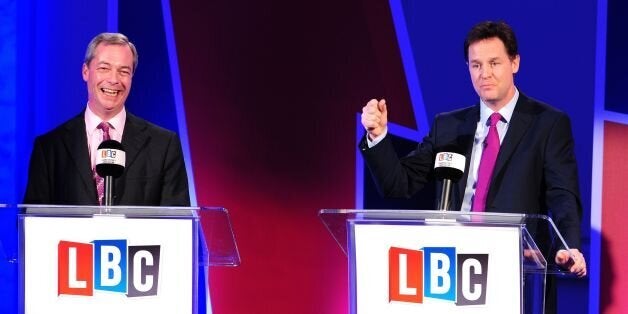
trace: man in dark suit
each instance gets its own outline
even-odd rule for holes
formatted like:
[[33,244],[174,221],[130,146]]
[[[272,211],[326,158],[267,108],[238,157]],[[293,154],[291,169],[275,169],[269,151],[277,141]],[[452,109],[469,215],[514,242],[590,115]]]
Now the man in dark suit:
[[175,133],[157,126],[126,112],[125,103],[131,88],[132,78],[138,63],[138,56],[135,46],[121,33],[102,33],[95,37],[88,46],[81,74],[88,88],[88,102],[85,111],[53,130],[36,138],[31,158],[27,188],[23,203],[30,204],[96,205],[103,202],[97,188],[98,180],[103,181],[94,173],[96,149],[103,139],[110,138],[121,142],[126,152],[126,163],[124,173],[114,181],[113,205],[174,206],[190,206],[187,176],[180,141]]
[[[387,109],[385,100],[371,100],[364,106],[361,121],[367,133],[359,145],[365,160],[382,194],[389,197],[410,197],[434,177],[433,172],[435,157],[438,152],[455,150],[466,157],[466,168],[463,178],[452,188],[452,209],[466,211],[487,211],[538,214],[551,214],[571,250],[559,250],[555,256],[556,263],[563,266],[578,276],[586,276],[586,262],[580,251],[580,222],[582,208],[578,188],[577,167],[573,149],[574,145],[569,118],[563,113],[547,105],[532,99],[517,90],[514,84],[514,74],[518,72],[520,60],[514,33],[508,25],[502,22],[483,22],[473,27],[465,41],[464,52],[473,86],[480,98],[480,104],[470,107],[437,115],[428,134],[415,150],[402,159],[398,158],[387,132]],[[488,156],[492,150],[496,151],[490,166],[483,166],[485,150]],[[490,135],[494,144],[496,149],[488,149]],[[485,189],[479,187],[487,181]]]

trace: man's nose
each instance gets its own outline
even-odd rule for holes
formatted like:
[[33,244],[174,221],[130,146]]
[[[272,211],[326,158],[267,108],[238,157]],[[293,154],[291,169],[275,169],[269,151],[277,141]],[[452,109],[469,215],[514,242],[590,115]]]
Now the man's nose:
[[117,84],[120,80],[119,73],[116,71],[111,71],[108,76],[107,79],[108,82],[112,84]]
[[484,78],[490,77],[492,74],[492,68],[489,66],[483,66],[481,69],[481,77]]

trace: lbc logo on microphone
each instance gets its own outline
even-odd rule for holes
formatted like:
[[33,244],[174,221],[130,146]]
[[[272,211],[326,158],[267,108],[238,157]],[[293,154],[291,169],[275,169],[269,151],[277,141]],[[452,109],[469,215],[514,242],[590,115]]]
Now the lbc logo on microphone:
[[438,154],[438,160],[441,161],[452,161],[453,159],[453,154],[451,153],[442,153]]
[[127,297],[136,297],[157,295],[159,274],[160,245],[127,246],[127,240],[96,240],[89,243],[85,243],[65,241],[60,241],[58,245],[58,294],[93,296],[94,290],[106,291],[127,294]]
[[101,149],[101,158],[116,158],[116,156],[117,150],[113,149]]
[[486,300],[488,265],[488,254],[456,254],[455,247],[426,247],[421,250],[415,250],[393,247],[389,248],[389,300],[414,303],[424,303],[424,297],[454,302],[457,306],[466,305],[479,305],[486,304]]

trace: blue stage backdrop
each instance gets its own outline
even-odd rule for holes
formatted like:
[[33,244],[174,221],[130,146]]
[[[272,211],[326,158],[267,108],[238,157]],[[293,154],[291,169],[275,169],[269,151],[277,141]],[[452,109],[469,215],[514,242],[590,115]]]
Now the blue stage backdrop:
[[[16,0],[0,0],[0,140],[0,153],[3,161],[0,165],[0,204],[4,203],[15,202],[18,188],[15,184],[16,174],[15,170],[16,164],[16,129],[19,122],[16,118],[16,42]],[[16,280],[16,264],[8,262],[15,251],[15,215],[13,211],[9,212],[0,206],[0,300],[0,313],[13,313],[17,303],[14,287]]]

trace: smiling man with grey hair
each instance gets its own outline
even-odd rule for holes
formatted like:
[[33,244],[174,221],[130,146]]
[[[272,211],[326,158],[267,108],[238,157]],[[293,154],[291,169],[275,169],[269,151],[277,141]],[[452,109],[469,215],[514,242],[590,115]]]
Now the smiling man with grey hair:
[[131,114],[126,111],[125,104],[131,89],[133,77],[138,66],[138,54],[134,44],[124,35],[119,33],[101,33],[92,39],[87,48],[81,73],[87,87],[88,98],[85,110],[53,130],[36,138],[31,156],[27,188],[24,200],[25,204],[100,205],[102,201],[102,178],[95,173],[96,150],[103,140],[110,139],[120,142],[126,152],[126,166],[122,175],[114,181],[113,205],[164,206],[190,206],[187,176],[180,141],[176,134]]

